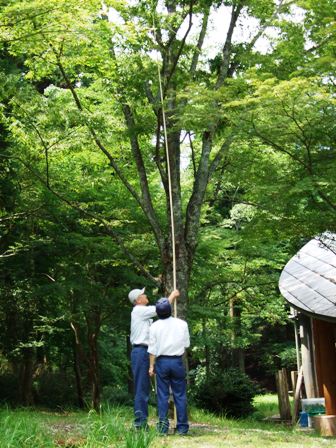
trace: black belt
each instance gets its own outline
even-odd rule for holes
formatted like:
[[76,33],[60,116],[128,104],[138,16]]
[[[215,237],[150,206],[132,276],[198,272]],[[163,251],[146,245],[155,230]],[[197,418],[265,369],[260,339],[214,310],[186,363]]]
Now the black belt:
[[144,344],[133,344],[132,347],[135,348],[139,347],[143,347],[148,349],[148,345]]
[[158,356],[158,360],[160,358],[182,358],[183,355],[162,355]]

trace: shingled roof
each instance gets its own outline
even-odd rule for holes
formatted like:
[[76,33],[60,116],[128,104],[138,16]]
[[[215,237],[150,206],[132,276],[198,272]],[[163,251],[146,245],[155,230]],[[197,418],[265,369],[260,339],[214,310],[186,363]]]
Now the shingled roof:
[[279,286],[281,293],[290,304],[290,305],[299,310],[314,317],[331,321],[336,321],[336,234],[327,232],[308,242],[286,265],[281,274],[279,281]]

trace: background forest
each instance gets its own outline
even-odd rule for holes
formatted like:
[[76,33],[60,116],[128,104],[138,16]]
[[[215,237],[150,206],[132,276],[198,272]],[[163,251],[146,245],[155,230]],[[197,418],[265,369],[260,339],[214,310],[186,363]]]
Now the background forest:
[[[0,0],[0,320],[0,400],[27,405],[98,407],[101,401],[128,403],[132,398],[128,340],[131,307],[127,298],[128,290],[145,285],[152,302],[172,289],[172,256],[169,199],[162,113],[164,107],[172,179],[177,258],[177,287],[182,291],[177,314],[188,321],[193,341],[188,356],[192,394],[197,400],[211,381],[225,384],[239,372],[246,373],[262,390],[274,388],[274,372],[280,367],[296,368],[294,332],[277,285],[282,268],[304,243],[325,230],[335,231],[336,193],[335,145],[336,131],[335,79],[336,51],[335,0],[239,0],[125,1],[65,0]],[[162,80],[164,100],[160,99],[158,69]]]

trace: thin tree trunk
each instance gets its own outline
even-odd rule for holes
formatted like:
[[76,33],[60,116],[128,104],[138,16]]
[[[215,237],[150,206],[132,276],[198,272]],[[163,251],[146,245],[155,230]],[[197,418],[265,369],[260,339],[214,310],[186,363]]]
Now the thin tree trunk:
[[34,354],[32,349],[24,349],[23,361],[21,367],[20,377],[19,382],[20,380],[21,402],[26,406],[30,406],[34,404],[33,393],[33,381],[34,359]]
[[232,362],[234,367],[236,367],[243,372],[245,372],[245,354],[243,349],[237,346],[237,337],[239,336],[241,329],[240,312],[240,308],[236,306],[235,300],[235,296],[229,300],[229,314],[231,319],[232,327],[231,339],[232,345]]
[[203,316],[202,321],[202,334],[204,347],[205,363],[206,377],[208,377],[210,373],[210,354],[209,347],[207,339],[206,328],[206,320]]
[[74,336],[73,345],[73,357],[74,365],[73,365],[75,376],[77,395],[77,400],[79,408],[85,408],[84,394],[82,380],[82,365],[86,360],[86,359],[80,337],[80,329],[79,325],[76,320],[77,308],[77,300],[74,294],[72,292],[71,297],[71,312],[73,316],[72,320],[70,322],[70,326],[73,331],[73,338]]
[[77,395],[77,399],[78,405],[82,410],[85,406],[82,381],[82,374],[81,369],[82,357],[83,349],[79,337],[78,330],[79,330],[78,326],[72,322],[71,325],[74,331],[75,335],[74,346],[73,350],[74,360],[74,368],[76,383]]
[[88,367],[89,369],[89,378],[91,383],[92,401],[92,408],[99,411],[100,404],[101,390],[100,383],[99,366],[98,343],[98,337],[100,329],[101,323],[101,316],[99,310],[95,310],[91,313],[86,314],[86,319],[88,331],[88,339],[89,351],[90,351]]

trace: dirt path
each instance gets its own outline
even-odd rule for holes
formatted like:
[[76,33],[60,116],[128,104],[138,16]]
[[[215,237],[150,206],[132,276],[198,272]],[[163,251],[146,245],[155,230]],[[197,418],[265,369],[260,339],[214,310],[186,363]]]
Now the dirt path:
[[231,448],[326,448],[336,448],[336,440],[331,438],[323,438],[319,436],[313,431],[303,431],[299,429],[290,430],[276,427],[273,429],[268,427],[264,429],[256,428],[244,428],[234,427],[228,428],[216,426],[199,424],[192,424],[190,430],[190,435],[183,437],[176,435],[172,435],[155,439],[152,448],[164,447],[169,448],[220,448],[224,447]]

